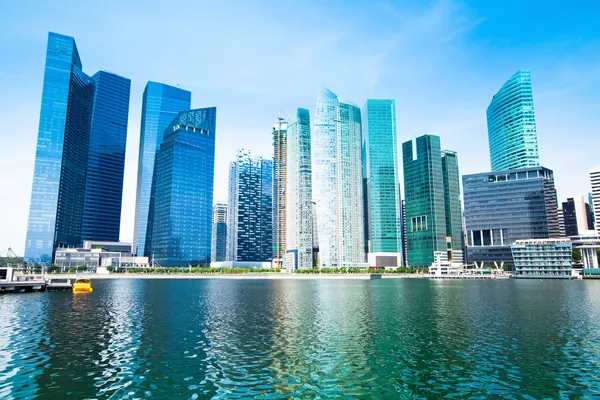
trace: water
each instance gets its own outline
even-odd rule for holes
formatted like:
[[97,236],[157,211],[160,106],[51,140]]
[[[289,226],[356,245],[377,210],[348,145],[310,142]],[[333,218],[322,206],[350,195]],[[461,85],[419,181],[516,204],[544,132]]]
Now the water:
[[600,281],[433,281],[418,279],[363,281],[175,280],[121,280],[95,280],[92,294],[47,293],[0,296],[0,398],[271,398],[465,398],[511,397],[516,398],[578,398],[600,393]]

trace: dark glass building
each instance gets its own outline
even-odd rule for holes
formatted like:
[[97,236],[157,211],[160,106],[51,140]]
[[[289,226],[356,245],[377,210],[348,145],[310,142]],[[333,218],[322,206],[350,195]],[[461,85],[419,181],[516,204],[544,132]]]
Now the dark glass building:
[[154,167],[156,153],[163,142],[163,133],[179,112],[190,109],[191,99],[191,93],[185,90],[160,83],[149,81],[146,86],[143,97],[139,154],[134,231],[133,247],[137,255],[150,257],[149,252],[145,249],[147,245],[151,244],[152,238],[147,236],[149,218]]
[[86,184],[83,209],[82,236],[83,240],[119,241],[126,143],[130,90],[130,80],[101,70],[91,78],[95,89],[87,166]]
[[[123,166],[114,165],[100,183],[97,177],[107,170],[98,167],[96,161],[103,151],[96,148],[108,142],[106,125],[114,122],[121,126],[115,127],[115,146],[124,152],[130,80],[105,72],[100,72],[90,79],[82,70],[82,66],[74,38],[50,32],[48,38],[41,110],[25,252],[25,261],[51,263],[56,248],[81,246],[84,239],[96,239],[119,236]],[[92,200],[106,181],[113,179],[117,182],[110,188],[116,191],[118,202],[112,195],[101,201],[101,209],[93,210]],[[93,215],[106,212],[110,223],[105,229],[95,224]]]
[[463,176],[464,208],[468,245],[468,260],[481,267],[497,265],[512,270],[514,265],[510,247],[516,240],[551,238],[556,238],[560,236],[558,221],[556,192],[552,170],[541,167],[528,167],[519,169],[482,173]]
[[230,163],[229,180],[228,223],[227,254],[227,261],[272,261],[274,254],[273,216],[273,160],[253,159],[248,150],[240,149],[237,153],[236,161]]
[[152,228],[150,250],[155,261],[164,266],[208,265],[211,257],[212,211],[216,122],[216,108],[212,107],[180,112],[165,130],[162,142],[156,156],[151,211],[150,215]]

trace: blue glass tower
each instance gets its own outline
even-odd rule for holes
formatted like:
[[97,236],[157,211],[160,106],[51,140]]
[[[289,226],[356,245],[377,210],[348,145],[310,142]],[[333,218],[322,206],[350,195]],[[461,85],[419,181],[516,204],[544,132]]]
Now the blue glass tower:
[[108,72],[100,71],[90,78],[94,84],[95,91],[90,136],[85,194],[83,211],[82,234],[82,240],[96,240],[119,241],[126,142],[130,91],[130,80]]
[[179,112],[190,109],[191,99],[191,92],[156,82],[148,82],[143,95],[141,130],[139,151],[138,170],[133,248],[136,254],[150,256],[144,247],[151,242],[152,238],[147,238],[147,234],[151,199],[151,193],[154,170],[155,156],[163,140],[163,133]]
[[520,70],[511,77],[494,96],[487,110],[487,118],[491,163],[493,171],[539,166],[539,157],[530,70]]
[[[127,82],[127,93],[116,94],[111,87],[96,88],[100,77],[106,73],[101,72],[91,79],[82,71],[82,66],[74,38],[49,32],[36,155],[25,252],[25,261],[49,263],[57,247],[73,247],[81,244],[85,230],[83,222],[86,214],[84,205],[87,192],[97,188],[91,172],[88,182],[88,163],[96,157],[90,154],[90,147],[99,143],[91,136],[102,135],[101,120],[112,119],[111,110],[102,109],[106,101],[100,99],[107,97],[112,100],[117,97],[128,109],[128,80],[120,78]],[[119,196],[118,213],[120,219],[120,200]],[[126,117],[124,121],[126,130]]]
[[151,250],[155,260],[163,266],[185,266],[189,264],[209,264],[211,256],[212,212],[216,123],[216,108],[213,107],[180,112],[164,132],[164,137],[156,156],[153,203],[151,208],[152,228]]

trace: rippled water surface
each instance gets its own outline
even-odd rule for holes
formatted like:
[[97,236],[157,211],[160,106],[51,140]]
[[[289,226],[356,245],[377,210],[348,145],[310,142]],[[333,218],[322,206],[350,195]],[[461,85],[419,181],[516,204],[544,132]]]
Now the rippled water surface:
[[585,397],[600,393],[600,281],[432,281],[415,279],[364,281],[186,280],[98,280],[93,280],[93,294],[47,293],[0,295],[0,398],[290,398],[394,398]]

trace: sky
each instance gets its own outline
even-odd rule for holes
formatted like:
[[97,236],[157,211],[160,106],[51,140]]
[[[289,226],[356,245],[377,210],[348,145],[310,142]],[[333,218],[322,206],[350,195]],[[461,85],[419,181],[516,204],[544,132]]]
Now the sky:
[[226,201],[228,166],[238,147],[249,148],[256,155],[272,157],[271,129],[279,116],[292,116],[298,107],[310,109],[312,117],[319,88],[328,87],[342,99],[362,106],[368,98],[396,98],[398,144],[426,133],[440,135],[443,149],[458,151],[460,174],[490,171],[485,111],[495,92],[519,69],[531,69],[541,164],[554,170],[559,201],[590,192],[588,169],[600,164],[600,2],[593,0],[565,2],[538,0],[481,0],[261,1],[195,0],[147,1],[107,0],[103,2],[2,0],[0,8],[0,252],[11,246],[17,254],[23,255],[32,181],[48,30],[75,37],[84,70],[89,76],[103,69],[132,79],[121,229],[121,241],[132,241],[142,96],[147,80],[177,85],[192,92],[192,108],[217,106],[215,201]]

